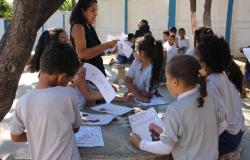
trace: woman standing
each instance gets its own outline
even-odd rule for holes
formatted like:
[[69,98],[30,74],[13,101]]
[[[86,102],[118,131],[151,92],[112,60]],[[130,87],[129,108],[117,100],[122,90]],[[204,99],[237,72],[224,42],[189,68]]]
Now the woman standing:
[[70,19],[71,29],[70,37],[73,45],[74,46],[79,57],[83,63],[86,62],[91,64],[95,66],[105,75],[106,75],[105,70],[101,56],[102,53],[107,49],[112,48],[116,45],[117,41],[115,40],[105,43],[101,43],[93,26],[95,22],[97,14],[97,0],[79,0],[76,6],[72,12]]

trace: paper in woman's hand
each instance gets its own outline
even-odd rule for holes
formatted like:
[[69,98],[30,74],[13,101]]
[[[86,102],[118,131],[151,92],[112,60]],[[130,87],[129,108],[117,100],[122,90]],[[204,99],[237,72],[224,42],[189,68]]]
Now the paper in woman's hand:
[[115,98],[116,94],[112,86],[108,81],[102,72],[96,67],[88,63],[84,63],[84,66],[83,66],[86,70],[86,80],[88,80],[95,84],[95,85],[98,89],[107,103],[109,103]]

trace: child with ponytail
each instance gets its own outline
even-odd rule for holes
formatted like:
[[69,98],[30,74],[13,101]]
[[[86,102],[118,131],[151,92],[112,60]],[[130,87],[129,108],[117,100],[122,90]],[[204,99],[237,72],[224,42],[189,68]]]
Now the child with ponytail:
[[217,159],[218,155],[218,134],[222,133],[224,129],[222,126],[225,123],[224,112],[218,112],[219,108],[211,96],[206,93],[206,79],[199,74],[200,66],[197,60],[191,56],[184,55],[173,57],[172,59],[167,65],[166,70],[167,88],[173,96],[177,96],[177,100],[168,106],[166,112],[163,116],[163,129],[154,124],[150,124],[149,129],[157,132],[160,136],[160,140],[152,142],[143,140],[141,140],[139,136],[131,132],[130,138],[131,142],[142,150],[158,154],[168,154],[172,153],[173,158],[176,160],[184,160],[188,159],[192,160],[196,159],[209,160]]
[[162,76],[163,54],[163,49],[161,41],[156,41],[151,34],[147,34],[142,37],[138,38],[135,43],[135,59],[130,67],[126,77],[125,84],[128,89],[128,96],[130,97],[146,99],[151,99],[154,93],[158,87],[160,82],[161,82]]
[[244,118],[242,108],[244,105],[239,92],[236,87],[228,78],[225,71],[228,67],[232,61],[230,53],[230,49],[227,43],[224,38],[215,35],[211,35],[206,37],[200,42],[196,48],[195,57],[199,60],[202,67],[203,74],[206,76],[207,86],[207,90],[210,95],[215,99],[216,103],[220,105],[222,110],[224,110],[226,117],[226,121],[228,126],[224,132],[220,135],[219,140],[219,154],[225,156],[232,152],[236,150],[240,143],[244,132]]

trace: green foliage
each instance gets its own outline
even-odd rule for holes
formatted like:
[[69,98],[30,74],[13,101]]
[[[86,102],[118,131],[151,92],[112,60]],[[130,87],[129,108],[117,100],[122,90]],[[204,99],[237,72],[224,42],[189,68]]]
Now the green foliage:
[[6,18],[8,21],[11,20],[13,11],[12,12],[13,8],[12,5],[11,5],[5,0],[0,0],[0,18]]
[[72,11],[72,7],[73,9],[72,5],[72,1],[70,0],[64,0],[66,1],[62,4],[58,10],[61,11]]

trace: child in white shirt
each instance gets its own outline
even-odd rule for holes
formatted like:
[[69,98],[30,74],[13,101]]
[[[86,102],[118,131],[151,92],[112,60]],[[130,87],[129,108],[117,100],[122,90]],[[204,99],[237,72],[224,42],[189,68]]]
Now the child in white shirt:
[[37,160],[58,159],[63,159],[80,160],[80,157],[73,132],[78,132],[80,125],[80,115],[77,97],[74,89],[70,87],[65,87],[75,74],[81,65],[77,55],[72,47],[66,44],[53,44],[44,51],[40,61],[40,72],[39,81],[35,89],[24,95],[18,100],[11,125],[11,139],[16,142],[23,142],[28,141],[31,157],[31,159]]
[[146,34],[146,35],[137,39],[135,45],[135,59],[130,67],[126,77],[125,84],[128,89],[128,94],[127,92],[128,97],[138,98],[142,98],[151,99],[152,96],[158,87],[161,80],[161,71],[163,63],[163,52],[162,43],[159,41],[155,41],[155,39],[150,34]]
[[166,63],[170,62],[170,61],[173,57],[178,55],[178,50],[175,44],[175,35],[170,35],[169,38],[168,43],[169,45],[167,49]]
[[189,39],[185,37],[186,33],[184,28],[180,28],[178,31],[179,38],[178,39],[178,52],[179,54],[183,54],[186,53],[186,52],[189,48]]

